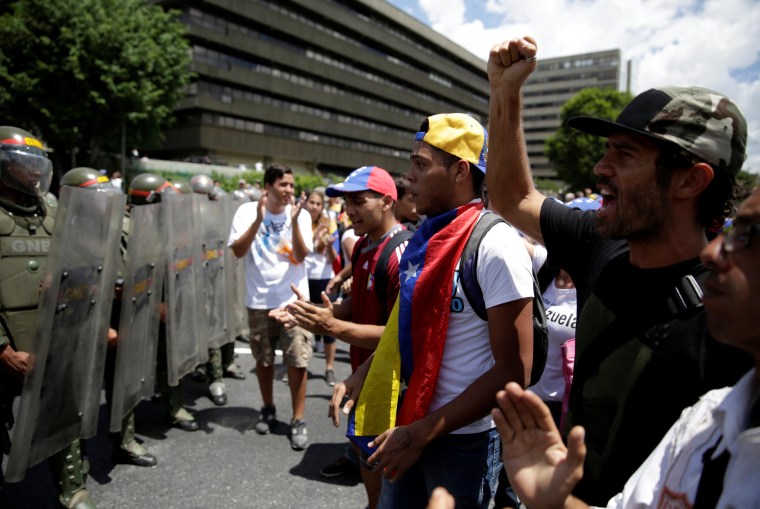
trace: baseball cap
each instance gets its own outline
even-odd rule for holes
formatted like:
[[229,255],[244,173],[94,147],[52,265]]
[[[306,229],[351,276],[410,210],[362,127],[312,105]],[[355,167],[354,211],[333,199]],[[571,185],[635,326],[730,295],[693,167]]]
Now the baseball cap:
[[394,181],[390,174],[385,170],[376,166],[365,166],[352,171],[347,177],[344,182],[332,185],[326,188],[325,194],[329,197],[337,197],[347,193],[358,192],[370,190],[384,195],[388,195],[392,197],[395,202],[397,199],[397,193]]
[[428,123],[428,131],[423,131],[421,126],[420,131],[416,133],[415,141],[422,141],[430,145],[467,161],[485,173],[488,148],[488,134],[486,130],[479,122],[469,115],[464,113],[449,113],[433,115],[427,118],[423,124]]
[[635,97],[623,110],[614,122],[592,117],[574,117],[569,120],[569,126],[583,132],[605,137],[619,130],[637,133],[653,139],[673,143],[692,154],[733,175],[738,174],[746,158],[747,124],[738,107],[727,97],[710,89],[694,86],[675,86],[648,90]]

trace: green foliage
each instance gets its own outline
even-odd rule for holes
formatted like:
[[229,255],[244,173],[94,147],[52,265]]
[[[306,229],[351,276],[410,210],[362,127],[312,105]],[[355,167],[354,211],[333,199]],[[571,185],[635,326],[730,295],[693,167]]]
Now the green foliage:
[[231,192],[239,188],[239,180],[244,179],[249,184],[254,184],[255,182],[259,182],[263,189],[263,173],[254,171],[245,171],[236,176],[225,176],[212,171],[211,176],[214,181],[220,181],[222,189],[228,192]]
[[583,189],[587,187],[595,188],[596,178],[593,174],[593,167],[605,152],[605,139],[577,131],[569,127],[568,120],[576,116],[590,116],[613,120],[632,98],[630,94],[608,89],[589,88],[581,91],[564,105],[561,110],[561,126],[557,133],[546,141],[545,151],[560,179],[567,183],[570,189]]
[[557,194],[561,192],[564,188],[562,184],[554,180],[548,179],[536,178],[534,182],[535,187],[543,192]]
[[184,89],[191,77],[189,70],[190,54],[184,26],[178,21],[176,12],[166,12],[160,7],[144,0],[18,0],[0,5],[0,106],[3,112],[3,123],[18,126],[38,134],[55,152],[56,162],[69,164],[75,153],[78,165],[94,165],[104,153],[120,153],[123,122],[126,129],[127,147],[155,145],[172,116],[172,109],[184,94]]
[[751,173],[747,171],[741,170],[737,176],[737,182],[740,188],[740,192],[737,195],[737,202],[740,202],[747,198],[758,185],[760,185],[760,175]]
[[295,186],[295,195],[299,197],[302,192],[313,190],[316,187],[326,187],[327,184],[324,179],[317,175],[310,175],[294,174]]

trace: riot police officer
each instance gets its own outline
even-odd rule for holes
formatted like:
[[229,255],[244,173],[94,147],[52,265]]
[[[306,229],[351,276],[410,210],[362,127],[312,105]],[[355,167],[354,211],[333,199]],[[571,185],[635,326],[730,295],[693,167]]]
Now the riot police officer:
[[[139,466],[153,467],[158,463],[155,456],[149,453],[146,447],[137,441],[135,434],[135,415],[133,410],[124,417],[115,456],[117,461],[124,461]],[[117,348],[120,310],[120,286],[118,281],[122,276],[124,269],[124,252],[122,252],[117,278],[114,303],[112,309],[108,338],[108,347],[106,355],[105,375],[106,389],[106,398],[109,417],[111,414],[110,406],[112,399]],[[115,193],[122,193],[121,188],[113,185],[108,177],[92,168],[84,167],[80,167],[70,170],[62,176],[60,183],[61,187],[65,186],[78,187],[100,192]]]
[[[172,425],[186,431],[195,431],[200,428],[194,417],[183,405],[183,392],[181,383],[173,386],[169,384],[168,375],[167,340],[165,318],[163,315],[159,329],[156,382],[157,388],[161,395]],[[144,173],[137,176],[130,182],[128,190],[128,205],[137,206],[160,202],[164,193],[178,192],[174,186],[163,177],[149,173]],[[129,240],[123,238],[122,244],[127,245]],[[125,220],[125,231],[129,231],[126,225],[128,216]]]
[[[41,279],[45,271],[49,246],[55,220],[55,210],[42,198],[48,191],[52,174],[52,162],[47,158],[45,145],[29,132],[10,126],[0,126],[0,236],[3,240],[0,246],[0,369],[0,439],[3,455],[10,451],[9,430],[13,424],[12,401],[19,394],[28,368],[29,354],[35,329]],[[66,448],[50,457],[48,461],[59,493],[59,500],[64,507],[82,509],[96,507],[85,487],[87,466],[82,457],[80,441],[76,440]]]
[[[226,376],[237,379],[242,379],[246,378],[234,361],[234,342],[227,342],[219,348],[208,348],[209,360],[205,366],[200,366],[194,374],[194,378],[200,381],[209,378],[209,396],[213,403],[219,406],[224,406],[227,402],[226,387],[222,379]],[[215,201],[221,199],[223,191],[216,187],[213,180],[208,175],[198,174],[190,178],[189,185],[193,192],[207,196],[209,200]]]

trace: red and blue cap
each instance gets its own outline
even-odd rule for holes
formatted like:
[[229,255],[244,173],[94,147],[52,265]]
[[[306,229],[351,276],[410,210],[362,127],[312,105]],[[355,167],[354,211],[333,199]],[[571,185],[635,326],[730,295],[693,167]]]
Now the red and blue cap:
[[365,166],[352,171],[345,180],[346,181],[327,187],[325,194],[329,197],[337,197],[349,193],[365,191],[373,191],[383,195],[389,195],[395,201],[397,201],[397,193],[395,183],[393,177],[385,170],[376,166]]

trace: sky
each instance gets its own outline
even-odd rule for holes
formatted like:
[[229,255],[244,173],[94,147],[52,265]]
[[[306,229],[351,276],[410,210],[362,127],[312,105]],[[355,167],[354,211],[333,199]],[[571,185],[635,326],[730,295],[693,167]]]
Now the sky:
[[760,174],[760,0],[413,0],[388,0],[394,5],[484,60],[488,58],[490,47],[509,38],[531,35],[537,40],[538,59],[620,48],[624,65],[630,59],[633,64],[631,84],[634,95],[653,87],[672,85],[698,85],[724,93],[738,105],[748,122],[748,157],[743,169]]

